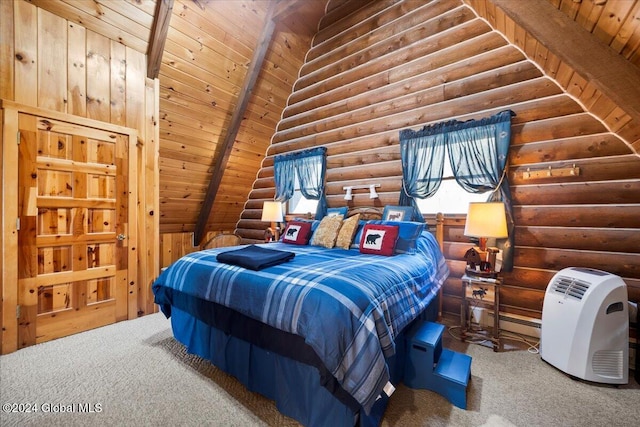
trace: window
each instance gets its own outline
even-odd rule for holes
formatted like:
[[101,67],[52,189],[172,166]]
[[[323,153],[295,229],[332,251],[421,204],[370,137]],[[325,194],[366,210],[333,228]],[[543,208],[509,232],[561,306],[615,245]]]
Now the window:
[[426,199],[415,199],[422,214],[434,214],[438,213],[453,214],[466,214],[469,202],[485,202],[491,193],[469,193],[458,184],[455,179],[448,159],[444,161],[443,174],[443,178],[440,186],[437,192],[433,196]]
[[296,172],[294,183],[294,191],[293,196],[289,200],[287,204],[287,213],[294,214],[304,214],[311,213],[315,215],[317,207],[319,201],[317,200],[306,199],[302,194],[300,190],[300,186],[298,177]]

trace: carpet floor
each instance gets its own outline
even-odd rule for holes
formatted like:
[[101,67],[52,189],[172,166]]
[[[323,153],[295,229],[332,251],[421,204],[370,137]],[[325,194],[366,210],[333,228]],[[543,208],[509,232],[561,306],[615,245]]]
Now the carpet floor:
[[[185,348],[173,339],[169,321],[158,313],[23,349],[0,357],[0,426],[47,426],[135,426],[158,425],[193,426],[298,426],[295,421],[280,414],[272,401],[248,391],[235,379],[214,367],[207,361],[186,353]],[[572,379],[526,350],[511,350],[495,353],[485,346],[460,342],[447,333],[444,339],[445,347],[468,354],[473,358],[467,410],[459,409],[437,394],[426,390],[412,390],[401,384],[392,396],[382,426],[493,426],[497,427],[528,426],[640,426],[640,385],[630,376],[629,384],[621,386],[600,385]]]

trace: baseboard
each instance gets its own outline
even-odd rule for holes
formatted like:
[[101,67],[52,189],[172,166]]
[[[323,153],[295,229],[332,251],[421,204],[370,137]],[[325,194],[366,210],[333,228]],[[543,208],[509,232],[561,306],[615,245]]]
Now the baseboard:
[[[533,318],[507,313],[501,313],[499,320],[499,326],[501,331],[506,331],[525,336],[540,339],[541,323],[540,319]],[[494,323],[493,311],[482,307],[473,307],[471,313],[472,321],[483,327],[492,327]]]

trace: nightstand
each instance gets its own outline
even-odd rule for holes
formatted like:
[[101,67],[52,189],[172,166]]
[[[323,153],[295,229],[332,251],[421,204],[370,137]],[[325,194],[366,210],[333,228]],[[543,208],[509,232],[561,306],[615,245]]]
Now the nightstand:
[[[499,277],[494,279],[489,278],[475,277],[464,275],[462,278],[462,294],[463,296],[461,308],[461,340],[479,339],[489,341],[492,343],[494,351],[498,351],[501,345],[499,335],[499,287],[501,282]],[[479,324],[474,323],[470,311],[476,307],[482,307],[493,311],[493,326],[490,331],[486,329],[482,329]]]

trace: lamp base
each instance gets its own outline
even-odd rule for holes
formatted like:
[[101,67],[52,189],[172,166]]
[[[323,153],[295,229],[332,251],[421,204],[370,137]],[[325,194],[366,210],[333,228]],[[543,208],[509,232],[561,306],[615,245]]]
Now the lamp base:
[[264,239],[265,243],[268,243],[272,241],[274,236],[272,228],[271,229],[270,227],[266,229],[264,233]]

